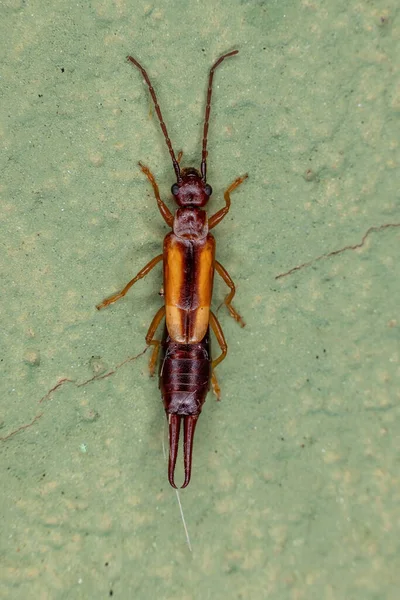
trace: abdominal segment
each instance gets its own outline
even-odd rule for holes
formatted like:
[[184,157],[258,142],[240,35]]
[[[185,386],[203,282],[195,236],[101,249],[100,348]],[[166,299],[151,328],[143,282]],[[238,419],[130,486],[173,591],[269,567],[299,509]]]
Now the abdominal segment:
[[160,388],[165,409],[167,414],[186,415],[199,415],[206,398],[210,386],[211,368],[210,338],[208,326],[202,342],[191,344],[183,344],[173,341],[166,328],[162,344],[162,354],[160,366]]

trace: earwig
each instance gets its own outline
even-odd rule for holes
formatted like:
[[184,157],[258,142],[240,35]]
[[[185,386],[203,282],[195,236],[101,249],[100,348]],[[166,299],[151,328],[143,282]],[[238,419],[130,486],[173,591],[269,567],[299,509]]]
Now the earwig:
[[[146,343],[153,348],[150,360],[150,375],[154,374],[160,348],[162,352],[159,374],[159,385],[169,425],[169,453],[168,478],[172,487],[176,488],[174,474],[178,451],[181,423],[183,419],[183,437],[185,478],[182,487],[187,487],[191,477],[193,442],[196,425],[211,384],[219,401],[220,391],[214,369],[227,355],[227,346],[222,329],[215,315],[210,309],[215,270],[231,290],[223,301],[232,316],[243,328],[244,322],[231,303],[235,294],[235,286],[228,272],[215,258],[215,239],[209,231],[223,219],[229,211],[231,203],[230,194],[247,178],[247,174],[237,178],[224,193],[225,206],[209,218],[203,208],[209,200],[213,190],[206,180],[207,168],[207,144],[214,72],[224,59],[236,55],[239,51],[233,50],[220,57],[210,68],[205,113],[200,171],[193,167],[180,168],[181,152],[176,158],[155,92],[147,73],[137,60],[130,56],[126,59],[139,69],[149,89],[172,162],[177,181],[171,186],[171,192],[178,207],[173,216],[161,198],[155,178],[148,168],[139,162],[139,166],[150,182],[162,217],[172,230],[164,239],[163,253],[151,260],[121,291],[106,299],[97,306],[99,310],[121,299],[137,281],[149,273],[159,262],[163,261],[163,291],[164,305],[158,310],[151,323],[146,336]],[[221,354],[212,361],[210,346],[210,326],[220,347]],[[165,328],[162,341],[155,339],[156,330],[165,317]]]

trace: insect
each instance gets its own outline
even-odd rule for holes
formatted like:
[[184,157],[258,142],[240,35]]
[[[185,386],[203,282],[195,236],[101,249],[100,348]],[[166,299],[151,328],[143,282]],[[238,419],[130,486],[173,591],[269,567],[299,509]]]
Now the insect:
[[[234,319],[243,327],[244,321],[231,304],[235,293],[235,286],[228,272],[215,258],[215,239],[209,231],[219,224],[229,211],[231,203],[230,194],[247,178],[247,174],[237,178],[224,193],[225,206],[209,217],[203,208],[210,199],[213,190],[206,180],[207,160],[207,143],[214,71],[226,58],[236,55],[239,51],[233,50],[220,57],[211,68],[209,73],[202,146],[202,157],[200,171],[193,167],[181,168],[182,151],[176,158],[162,115],[155,92],[147,73],[138,61],[131,56],[126,57],[141,73],[149,89],[171,158],[177,181],[171,186],[171,193],[178,207],[173,215],[161,198],[156,180],[148,168],[139,161],[139,166],[150,182],[162,217],[172,230],[164,239],[163,252],[154,258],[119,292],[104,300],[96,308],[100,310],[121,299],[136,282],[148,274],[159,262],[163,262],[163,291],[164,305],[158,310],[151,323],[146,336],[146,344],[153,347],[149,365],[150,375],[154,374],[160,350],[162,349],[159,374],[159,385],[169,425],[169,453],[168,478],[171,485],[175,488],[174,476],[182,418],[184,430],[184,463],[185,477],[182,488],[188,486],[191,476],[193,441],[196,424],[211,383],[215,394],[220,400],[220,390],[215,374],[215,368],[227,355],[227,346],[223,332],[216,316],[210,309],[214,275],[216,270],[230,289],[223,302]],[[210,326],[221,349],[220,355],[212,361],[210,347]],[[162,341],[155,339],[156,330],[165,317],[165,326]]]

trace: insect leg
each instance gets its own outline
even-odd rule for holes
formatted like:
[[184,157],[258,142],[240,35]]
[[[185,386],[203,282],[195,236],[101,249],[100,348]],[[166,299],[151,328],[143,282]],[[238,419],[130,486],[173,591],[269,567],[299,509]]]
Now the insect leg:
[[160,348],[161,342],[160,340],[155,340],[154,335],[160,323],[165,315],[165,306],[162,306],[157,312],[152,321],[149,327],[148,331],[146,335],[146,343],[153,346],[153,350],[150,358],[149,365],[150,376],[154,375],[156,365]]
[[229,211],[231,203],[230,194],[233,191],[247,179],[248,174],[246,174],[237,178],[228,188],[224,193],[224,198],[226,205],[216,213],[209,218],[208,223],[209,229],[211,229],[217,225],[226,215]]
[[142,171],[146,176],[150,182],[153,188],[154,194],[161,214],[166,223],[172,228],[174,219],[173,215],[165,204],[160,197],[158,185],[153,175],[150,170],[146,166],[139,162],[139,166]]
[[214,371],[212,373],[211,380],[212,388],[213,392],[217,399],[217,401],[220,401],[221,397],[221,392],[220,387],[218,383],[217,378]]
[[210,324],[219,345],[221,350],[221,354],[217,358],[212,361],[212,384],[213,390],[219,401],[220,399],[220,390],[214,371],[216,366],[226,357],[227,353],[227,344],[220,324],[216,316],[210,311]]
[[242,318],[238,313],[233,307],[231,303],[236,291],[234,283],[229,274],[223,266],[217,261],[215,261],[215,268],[226,284],[231,290],[229,294],[225,298],[223,302],[228,309],[232,317],[238,322],[241,327],[245,327],[245,323]]
[[131,287],[139,280],[148,274],[163,258],[163,254],[160,254],[151,260],[121,291],[108,298],[104,300],[99,304],[95,307],[99,310],[106,307],[124,297]]

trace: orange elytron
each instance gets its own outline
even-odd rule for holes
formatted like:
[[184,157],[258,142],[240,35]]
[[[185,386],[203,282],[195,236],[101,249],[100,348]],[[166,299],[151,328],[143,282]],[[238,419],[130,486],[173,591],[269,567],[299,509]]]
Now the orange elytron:
[[[228,57],[235,55],[239,52],[235,50],[220,57],[210,69],[203,136],[201,169],[179,167],[182,153],[176,158],[158,103],[156,95],[146,71],[133,57],[128,56],[127,60],[140,70],[150,92],[172,161],[177,181],[172,185],[171,192],[178,206],[174,216],[161,198],[155,178],[148,168],[139,162],[139,166],[150,182],[161,214],[167,224],[173,230],[165,237],[163,252],[152,260],[118,293],[106,299],[97,306],[99,310],[121,299],[135,283],[149,273],[158,262],[164,261],[163,284],[165,303],[158,311],[153,319],[146,336],[146,343],[153,346],[150,362],[150,374],[154,374],[160,348],[162,352],[159,375],[163,401],[169,424],[169,457],[168,476],[171,486],[175,487],[174,476],[182,418],[184,429],[184,457],[185,479],[182,487],[186,487],[190,482],[193,442],[195,427],[211,383],[215,394],[220,400],[220,392],[214,369],[226,357],[227,345],[221,327],[211,308],[214,273],[215,269],[231,290],[223,301],[232,316],[243,328],[244,322],[231,304],[235,293],[235,286],[227,271],[215,258],[215,240],[210,231],[223,219],[230,209],[230,194],[247,178],[247,174],[236,179],[224,193],[225,206],[209,218],[204,208],[212,193],[212,187],[206,181],[207,143],[213,79],[215,69]],[[220,346],[221,354],[212,361],[210,350],[210,325]],[[161,341],[154,338],[157,329],[165,316],[164,334]]]

